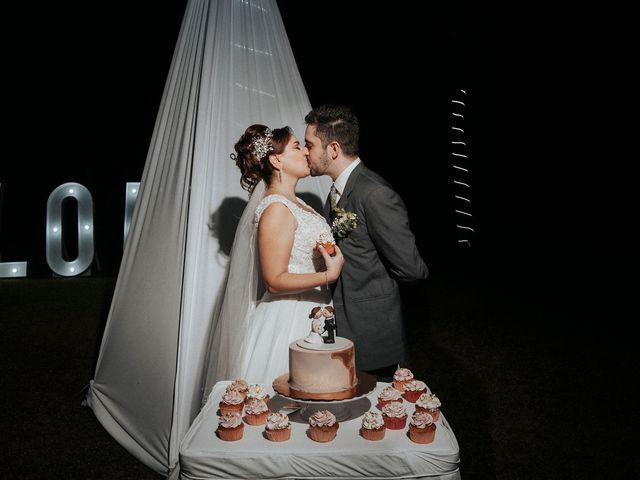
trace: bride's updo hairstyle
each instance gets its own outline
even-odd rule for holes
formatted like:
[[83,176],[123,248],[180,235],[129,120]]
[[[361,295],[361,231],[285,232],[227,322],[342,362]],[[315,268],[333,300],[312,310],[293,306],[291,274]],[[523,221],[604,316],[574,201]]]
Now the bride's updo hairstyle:
[[251,194],[261,179],[269,185],[275,170],[269,161],[269,155],[277,155],[283,152],[293,133],[288,126],[272,130],[265,125],[255,124],[248,127],[234,146],[235,153],[230,155],[241,171],[240,185]]

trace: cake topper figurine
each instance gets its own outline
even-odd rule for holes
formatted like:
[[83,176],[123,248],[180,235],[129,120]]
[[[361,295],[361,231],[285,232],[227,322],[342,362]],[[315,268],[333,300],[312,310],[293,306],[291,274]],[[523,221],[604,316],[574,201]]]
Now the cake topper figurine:
[[312,319],[311,331],[308,336],[304,338],[305,342],[316,344],[330,343],[331,344],[335,343],[336,330],[336,326],[334,318],[334,310],[332,306],[317,306],[312,309],[309,318]]

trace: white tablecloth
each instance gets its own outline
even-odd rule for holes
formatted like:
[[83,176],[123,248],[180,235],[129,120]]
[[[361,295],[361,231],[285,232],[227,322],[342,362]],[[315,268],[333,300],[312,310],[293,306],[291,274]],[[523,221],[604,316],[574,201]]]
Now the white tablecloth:
[[[360,436],[361,417],[341,421],[336,438],[330,443],[316,443],[307,436],[308,425],[299,412],[291,414],[292,426],[291,440],[284,442],[272,442],[263,437],[264,426],[252,426],[245,423],[243,439],[235,442],[224,442],[216,436],[218,404],[229,381],[223,381],[214,386],[207,402],[188,431],[180,447],[180,480],[226,479],[395,479],[424,478],[448,480],[460,480],[458,467],[459,449],[455,436],[442,413],[438,421],[434,442],[426,445],[413,443],[407,436],[408,424],[405,430],[386,430],[385,438],[380,441],[367,441]],[[340,407],[345,407],[358,414],[375,409],[377,395],[388,383],[378,383],[375,389],[365,397],[347,402],[340,402]],[[287,400],[275,393],[270,386],[265,385],[272,398],[269,403],[271,411],[277,411]],[[410,416],[414,410],[414,405],[405,401]],[[315,410],[315,404],[309,409]]]

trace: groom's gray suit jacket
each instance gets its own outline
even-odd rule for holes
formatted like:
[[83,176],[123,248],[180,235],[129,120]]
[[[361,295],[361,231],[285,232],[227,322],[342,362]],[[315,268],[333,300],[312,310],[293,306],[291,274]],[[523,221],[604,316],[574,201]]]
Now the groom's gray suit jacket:
[[[340,278],[333,285],[333,300],[339,335],[354,340],[356,353],[356,369],[361,370],[371,370],[395,364],[406,358],[406,343],[400,293],[398,283],[411,282],[427,279],[428,269],[417,249],[414,236],[410,229],[407,212],[403,201],[386,180],[360,163],[351,173],[337,206],[357,215],[358,226],[345,238],[336,240],[345,257],[345,262]],[[328,198],[324,210],[325,217],[331,223],[330,203]]]

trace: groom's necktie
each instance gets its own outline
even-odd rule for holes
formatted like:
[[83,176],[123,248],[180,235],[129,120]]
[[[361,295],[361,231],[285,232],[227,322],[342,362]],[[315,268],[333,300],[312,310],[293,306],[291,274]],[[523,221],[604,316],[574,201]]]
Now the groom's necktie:
[[337,202],[338,200],[337,195],[337,189],[335,188],[335,184],[332,184],[330,191],[330,205],[332,213],[336,208]]

